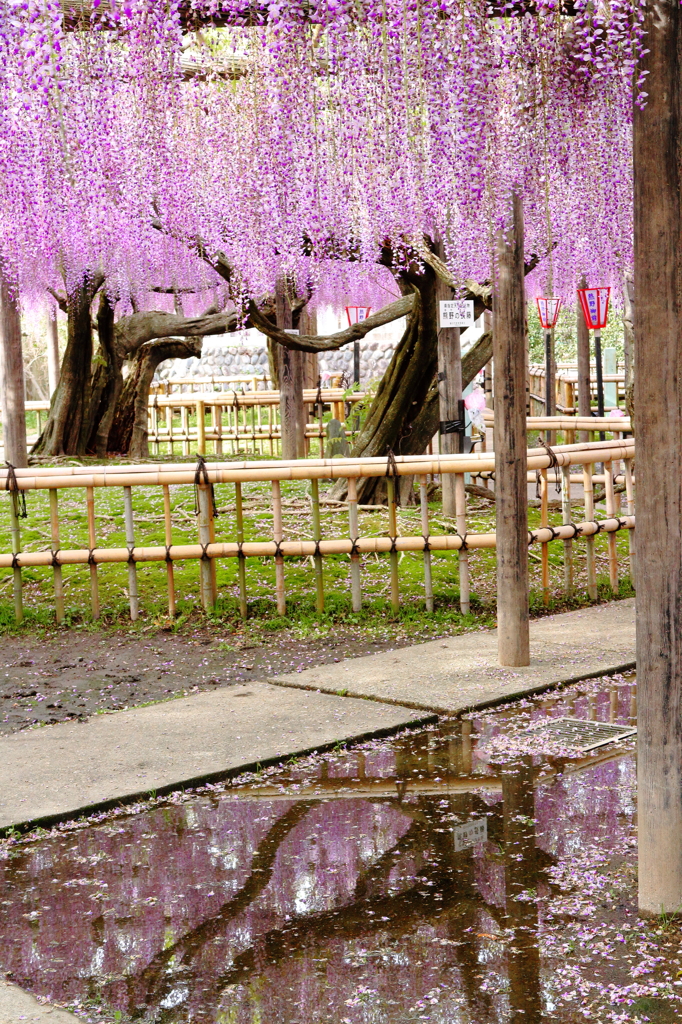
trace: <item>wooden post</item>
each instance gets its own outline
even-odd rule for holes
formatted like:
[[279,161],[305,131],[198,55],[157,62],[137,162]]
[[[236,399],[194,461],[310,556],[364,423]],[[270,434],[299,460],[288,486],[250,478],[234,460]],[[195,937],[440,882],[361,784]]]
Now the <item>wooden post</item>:
[[[94,493],[94,487],[86,487],[86,499],[88,530],[89,548],[91,553],[95,550],[96,542],[95,508]],[[98,582],[98,574],[97,565],[94,561],[90,561],[89,565],[91,586],[91,598],[92,614],[94,619],[100,618],[100,604]]]
[[25,394],[20,315],[16,294],[10,285],[0,263],[0,397],[1,401],[4,454],[5,460],[18,468],[26,468],[28,464],[26,436],[25,409]]
[[[283,528],[280,480],[273,480],[271,485],[273,514],[273,541],[278,545],[283,539]],[[277,614],[286,616],[286,602],[284,572],[284,560],[281,553],[276,553],[275,558],[276,602]]]
[[[65,615],[62,570],[61,566],[56,561],[53,567],[53,576],[55,596],[56,620],[59,625],[63,622]],[[60,546],[59,524],[58,517],[58,493],[56,489],[50,489],[49,494],[52,550],[54,557]]]
[[[589,330],[585,322],[584,316],[578,302],[577,304],[577,360],[578,392],[578,416],[588,418],[591,414],[590,346]],[[579,431],[579,442],[589,442],[589,431]],[[579,288],[587,288],[587,283],[584,274],[579,284]]]
[[[163,490],[164,512],[165,544],[168,555],[168,550],[172,545],[172,522],[171,513],[170,490],[168,484],[163,484]],[[173,562],[169,556],[166,560],[167,574],[167,582],[169,615],[171,618],[175,617],[176,611],[176,603],[174,581],[174,571]]]
[[[425,604],[427,612],[434,612],[434,605],[432,579],[431,555],[430,548],[425,548],[423,555],[425,590]],[[420,477],[420,506],[422,535],[426,541],[429,537],[428,499],[427,492],[428,479],[425,474]]]
[[[313,538],[317,543],[322,539],[321,530],[320,508],[319,499],[319,481],[316,479],[311,479],[311,496],[313,527]],[[316,554],[313,559],[314,563],[316,583],[316,610],[318,614],[324,613],[324,591],[323,562],[321,554]]]
[[196,405],[197,433],[197,450],[198,454],[205,455],[206,451],[205,413],[205,402],[202,400],[197,400]]
[[[302,353],[277,345],[277,351],[280,394],[281,454],[282,459],[289,460],[305,457],[305,408],[303,403],[302,386],[303,376]],[[292,313],[284,280],[280,278],[277,283],[276,296],[277,326],[284,330],[292,330],[293,324]]]
[[495,369],[495,487],[496,499],[498,656],[501,665],[521,666],[530,664],[528,565],[526,398],[526,361],[523,217],[520,197],[514,196],[512,202],[513,217],[508,238],[503,231],[498,232],[494,300],[493,353]]
[[[440,429],[439,434],[439,451],[443,454],[454,454],[460,452],[460,435],[455,429],[450,433],[447,425],[459,420],[462,395],[462,382],[460,336],[460,327],[438,328],[438,380]],[[450,517],[456,517],[455,474],[441,474],[441,481],[443,514]],[[440,325],[440,301],[453,299],[452,289],[438,277],[435,290],[435,310],[436,324]],[[434,251],[442,259],[444,255],[442,241],[434,242]]]
[[679,389],[682,378],[682,179],[680,137],[682,122],[682,12],[677,0],[652,0],[644,10],[645,53],[638,70],[646,70],[647,106],[634,108],[635,374],[635,407],[637,415],[637,533],[638,579],[637,608],[639,910],[644,915],[679,912],[682,905],[682,605],[682,400]]
[[131,621],[137,621],[139,614],[139,605],[137,571],[132,555],[135,546],[134,527],[134,518],[132,500],[132,488],[127,486],[123,488],[124,504],[124,518],[126,537],[126,545],[129,551],[128,574],[128,586],[130,613]]
[[[357,542],[359,535],[357,488],[356,477],[348,477],[348,484],[349,532],[350,539],[353,543]],[[350,555],[351,567],[351,595],[353,612],[361,611],[362,603],[361,592],[360,555],[356,552]]]
[[48,376],[48,382],[50,398],[54,393],[59,383],[60,366],[57,311],[56,308],[54,318],[49,318],[48,323],[47,352]]
[[[238,559],[239,601],[241,618],[246,619],[248,615],[248,609],[246,583],[246,559],[241,550]],[[235,482],[237,540],[239,544],[243,544],[244,540],[243,506],[242,487],[241,482]]]

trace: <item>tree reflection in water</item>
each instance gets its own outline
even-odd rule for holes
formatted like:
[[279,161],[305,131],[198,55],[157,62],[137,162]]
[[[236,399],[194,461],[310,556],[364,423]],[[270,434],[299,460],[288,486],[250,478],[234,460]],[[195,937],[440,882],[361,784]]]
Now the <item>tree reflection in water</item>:
[[[626,762],[586,757],[582,771],[538,781],[539,767],[526,757],[495,771],[472,755],[471,723],[464,721],[314,760],[307,767],[143,812],[11,850],[0,884],[1,965],[19,985],[60,1001],[96,1000],[134,1020],[184,1024],[189,1022],[287,1024],[435,1021],[450,1024],[535,1024],[573,1021],[573,1013],[553,1003],[553,963],[541,953],[538,894],[551,892],[546,870],[566,846],[631,832],[631,793],[608,781]],[[455,853],[454,825],[486,815],[488,843]],[[598,787],[612,792],[611,800],[590,801],[589,792]]]

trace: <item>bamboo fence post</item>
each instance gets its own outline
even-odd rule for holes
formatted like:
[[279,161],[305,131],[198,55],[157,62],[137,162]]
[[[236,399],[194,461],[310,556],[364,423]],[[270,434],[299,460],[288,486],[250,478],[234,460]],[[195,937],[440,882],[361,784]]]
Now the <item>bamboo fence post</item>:
[[[565,526],[571,524],[571,488],[570,465],[565,465],[561,467],[562,476],[561,483],[562,522]],[[563,541],[564,555],[564,589],[566,596],[570,597],[573,592],[573,542],[570,538]]]
[[200,561],[200,580],[202,605],[207,612],[215,606],[217,597],[215,591],[212,561],[205,550],[211,542],[212,506],[211,486],[197,479],[198,519],[198,538],[203,551]]
[[246,558],[242,550],[241,546],[244,542],[244,531],[243,510],[242,487],[241,482],[236,481],[235,486],[236,510],[237,542],[239,546],[238,565],[238,575],[240,615],[242,619],[246,619],[248,614],[247,593],[246,586]]
[[[10,526],[12,555],[17,556],[21,550],[21,541],[19,519],[19,492],[12,490],[10,494]],[[13,570],[13,594],[16,623],[21,623],[23,619],[23,587],[21,570],[19,566],[15,564]]]
[[392,540],[392,547],[390,553],[390,580],[391,602],[393,612],[398,613],[400,605],[399,598],[398,553],[395,546],[398,531],[397,526],[396,494],[395,477],[389,476],[387,480],[387,492],[389,527],[389,536]]
[[463,615],[470,614],[470,591],[469,558],[466,546],[466,535],[467,531],[466,516],[466,495],[464,473],[446,474],[454,477],[454,487],[457,531],[462,539],[462,546],[458,552],[458,563],[460,598],[460,609]]
[[189,421],[188,408],[184,404],[181,408],[181,430],[183,438],[183,454],[187,457],[190,453],[190,442]]
[[206,455],[205,405],[204,400],[197,400],[195,408],[196,412],[197,428],[197,450],[199,454]]
[[[349,537],[354,546],[357,542],[359,535],[357,485],[356,477],[348,477]],[[351,564],[351,586],[352,608],[353,612],[360,612],[362,599],[361,594],[360,559],[358,551],[352,551],[350,556]]]
[[[590,342],[589,331],[582,313],[578,308],[577,315],[577,359],[578,413],[580,417],[589,417],[591,413],[591,387],[590,364]],[[582,442],[589,442],[589,432],[581,429],[579,437]],[[582,288],[587,288],[586,277],[583,275],[577,287]]]
[[[624,470],[628,516],[635,516],[635,502],[632,469],[632,461],[629,459],[624,459]],[[628,531],[630,580],[634,588],[636,585],[636,540],[633,529]]]
[[86,488],[86,499],[90,556],[89,564],[91,588],[91,601],[93,618],[98,619],[100,616],[100,604],[98,582],[98,572],[96,563],[92,560],[92,556],[96,543],[95,517],[94,496],[94,488],[90,486]]
[[[595,551],[595,542],[594,535],[585,537],[586,547],[586,562],[588,585],[588,594],[591,600],[596,601],[598,596],[596,572]],[[583,479],[585,518],[587,522],[594,520],[594,496],[592,476],[593,465],[589,463],[583,466]]]
[[273,531],[273,539],[278,548],[275,558],[276,600],[277,614],[286,615],[286,601],[284,577],[284,566],[283,557],[279,550],[279,546],[283,539],[282,505],[281,498],[281,486],[279,480],[272,480]]
[[513,225],[510,240],[501,229],[497,237],[497,262],[493,304],[494,311],[493,354],[495,370],[495,460],[497,534],[497,587],[498,655],[501,665],[522,666],[530,663],[529,629],[526,419],[526,360],[523,214],[519,196],[514,196],[512,202]]
[[166,429],[168,436],[168,454],[172,456],[174,452],[173,445],[173,409],[168,405],[165,410]]
[[[434,602],[432,580],[431,547],[425,546],[423,554],[425,597],[426,611],[430,613],[434,612]],[[420,475],[420,504],[422,533],[426,546],[429,542],[428,494],[428,479],[427,475]]]
[[174,580],[174,569],[173,562],[170,556],[169,550],[172,544],[172,525],[170,495],[170,489],[168,484],[163,484],[164,517],[166,556],[166,563],[169,617],[174,618],[176,613],[176,602]]
[[[617,533],[609,533],[607,541],[608,547],[609,570],[610,584],[613,594],[618,593],[618,578],[617,539]],[[609,462],[604,462],[606,514],[609,519],[617,516],[615,505],[615,498],[613,476],[613,464]]]
[[[549,557],[548,542],[543,541],[541,545],[541,558],[543,603],[546,607],[549,603],[550,595],[549,566]],[[549,526],[548,492],[548,483],[547,468],[541,469],[541,519],[540,523],[541,527],[545,527]]]
[[58,491],[52,487],[49,492],[51,535],[53,562],[53,581],[55,597],[56,620],[59,625],[63,622],[65,615],[63,582],[61,565],[56,560],[60,545],[58,511]]
[[131,621],[137,621],[139,613],[139,604],[137,570],[133,555],[133,550],[135,545],[134,530],[134,521],[132,501],[132,490],[130,486],[123,487],[126,545],[129,551],[128,572],[128,589]]
[[[311,495],[313,526],[313,538],[317,543],[322,539],[319,496],[319,483],[318,479],[311,479]],[[318,614],[322,614],[324,610],[325,599],[324,592],[323,561],[320,553],[315,553],[314,558],[316,585],[316,610]],[[352,556],[351,557],[351,576],[353,575]]]
[[214,407],[214,421],[216,434],[215,447],[215,451],[216,455],[223,455],[223,417],[224,409],[222,405],[218,405]]

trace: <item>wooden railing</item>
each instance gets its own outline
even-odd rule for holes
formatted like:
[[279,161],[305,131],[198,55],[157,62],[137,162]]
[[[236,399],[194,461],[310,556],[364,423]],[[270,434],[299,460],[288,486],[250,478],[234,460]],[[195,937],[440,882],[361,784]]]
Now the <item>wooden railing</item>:
[[[207,610],[217,603],[216,562],[222,559],[237,559],[240,612],[247,616],[246,561],[250,558],[272,557],[275,567],[275,598],[278,613],[286,613],[285,560],[310,559],[318,612],[325,608],[324,557],[344,555],[350,558],[350,589],[353,610],[360,610],[362,603],[361,556],[386,555],[390,562],[390,602],[396,611],[400,605],[399,562],[402,552],[422,553],[425,607],[433,611],[432,552],[458,552],[460,607],[465,614],[470,608],[469,550],[495,548],[495,534],[468,532],[466,478],[489,480],[496,466],[492,452],[463,455],[360,459],[302,460],[293,462],[209,463],[162,465],[59,466],[0,471],[0,485],[8,492],[4,514],[9,516],[11,551],[0,552],[0,568],[13,572],[15,615],[20,622],[23,614],[22,569],[51,566],[57,619],[62,622],[65,612],[62,566],[89,566],[92,616],[100,615],[98,573],[105,564],[127,564],[130,616],[136,620],[139,610],[137,567],[142,563],[165,563],[169,614],[176,614],[174,567],[179,560],[199,561],[201,600]],[[564,547],[564,589],[573,590],[573,544],[580,538],[586,545],[588,595],[597,599],[594,535],[607,533],[610,586],[617,591],[619,575],[616,531],[634,528],[634,439],[530,450],[528,454],[529,482],[536,483],[540,494],[540,527],[529,534],[529,543],[540,545],[543,594],[549,599],[549,544],[560,540]],[[386,478],[388,527],[387,536],[360,536],[356,483],[364,477]],[[332,537],[321,536],[319,481],[348,479],[347,529]],[[34,491],[49,496],[50,545],[33,551],[22,544],[21,501]],[[429,476],[454,473],[457,510],[449,532],[432,533],[427,499]],[[242,487],[255,482],[270,484],[271,536],[245,540]],[[113,488],[122,491],[126,547],[108,547],[96,517],[95,492]],[[284,535],[282,481],[308,481],[312,530],[299,525],[298,536]],[[182,485],[195,487],[196,542],[174,543],[170,490]],[[414,477],[419,487],[420,533],[401,537],[397,524],[396,481],[401,476]],[[60,495],[67,497],[67,515],[81,502],[87,514],[87,546],[63,550]],[[163,542],[142,546],[136,542],[136,527],[149,520],[149,493],[162,510]],[[214,487],[232,489],[231,514],[216,521],[214,514]],[[549,526],[549,485],[555,485],[561,496],[562,525]],[[595,521],[594,483],[604,485],[605,517]],[[615,487],[624,484],[627,506],[624,515]],[[583,522],[573,523],[573,506],[583,504]],[[137,498],[145,500],[145,511],[136,517]],[[74,504],[74,491],[83,497]]]

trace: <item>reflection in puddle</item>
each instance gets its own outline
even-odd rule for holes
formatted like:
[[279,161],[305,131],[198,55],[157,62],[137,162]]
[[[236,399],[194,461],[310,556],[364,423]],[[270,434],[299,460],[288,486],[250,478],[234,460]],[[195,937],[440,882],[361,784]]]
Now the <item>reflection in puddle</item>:
[[[635,918],[633,876],[634,762],[631,743],[568,758],[522,749],[495,754],[511,728],[523,736],[526,720],[552,714],[629,723],[633,688],[623,680],[615,687],[584,683],[550,699],[382,741],[250,777],[247,784],[212,788],[77,830],[59,828],[37,843],[9,845],[0,884],[0,965],[18,984],[57,1001],[82,1007],[88,1019],[221,1024],[296,1024],[430,1021],[442,1024],[537,1024],[541,1021],[626,1020],[627,1001],[644,996],[667,1008],[660,996],[674,992]],[[455,852],[453,830],[464,822],[487,819],[487,842]],[[631,972],[644,963],[646,977]]]

